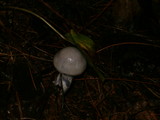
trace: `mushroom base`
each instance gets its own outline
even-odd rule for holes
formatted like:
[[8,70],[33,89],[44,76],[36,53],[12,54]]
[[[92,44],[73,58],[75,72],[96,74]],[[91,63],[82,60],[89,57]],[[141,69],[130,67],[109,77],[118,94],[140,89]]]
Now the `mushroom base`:
[[70,88],[72,81],[73,77],[71,76],[70,76],[63,74],[59,73],[55,81],[53,81],[54,85],[61,87],[63,89],[63,93],[67,93],[65,92]]

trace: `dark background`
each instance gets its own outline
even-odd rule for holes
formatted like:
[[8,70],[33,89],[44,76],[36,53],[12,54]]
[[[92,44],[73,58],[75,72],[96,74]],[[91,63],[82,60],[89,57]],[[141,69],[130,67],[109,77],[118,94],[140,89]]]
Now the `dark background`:
[[[160,119],[160,81],[160,33],[160,4],[159,0],[75,0],[4,0],[0,0],[0,119],[5,120],[15,120],[20,119],[35,120],[58,120],[62,119],[67,120],[151,120],[156,120]],[[33,12],[39,15],[46,20],[59,31],[63,35],[67,33],[72,29],[91,38],[95,42],[96,51],[93,56],[93,63],[105,78],[105,81],[101,81],[93,69],[89,65],[83,74],[75,78],[71,87],[65,96],[60,96],[57,89],[52,83],[58,73],[55,69],[52,62],[55,53],[62,48],[68,46],[72,46],[69,42],[65,41],[46,24],[41,20],[33,15],[20,10],[10,9],[8,6],[23,8]]]

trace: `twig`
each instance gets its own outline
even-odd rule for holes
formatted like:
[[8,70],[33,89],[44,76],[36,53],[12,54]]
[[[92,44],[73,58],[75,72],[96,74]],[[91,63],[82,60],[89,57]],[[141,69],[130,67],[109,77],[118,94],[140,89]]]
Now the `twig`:
[[146,43],[138,42],[121,42],[123,43],[118,43],[107,46],[95,52],[98,53],[99,53],[103,51],[104,50],[108,49],[112,47],[124,45],[142,45],[149,46],[156,47],[160,48],[160,46],[158,45]]
[[59,35],[62,39],[66,40],[66,38],[57,30],[47,21],[42,17],[39,15],[29,10],[22,8],[15,7],[11,6],[9,6],[5,8],[12,9],[22,11],[30,14],[38,18],[48,25],[51,29]]

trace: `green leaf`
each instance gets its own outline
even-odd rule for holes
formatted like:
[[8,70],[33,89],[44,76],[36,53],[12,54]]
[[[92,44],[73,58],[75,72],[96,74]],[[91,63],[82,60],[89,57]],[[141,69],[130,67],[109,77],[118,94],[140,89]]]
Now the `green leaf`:
[[95,45],[94,41],[87,36],[79,33],[77,33],[73,30],[71,30],[70,33],[68,33],[65,35],[67,40],[73,44],[81,48],[82,49],[86,50],[89,54],[94,54],[95,50]]

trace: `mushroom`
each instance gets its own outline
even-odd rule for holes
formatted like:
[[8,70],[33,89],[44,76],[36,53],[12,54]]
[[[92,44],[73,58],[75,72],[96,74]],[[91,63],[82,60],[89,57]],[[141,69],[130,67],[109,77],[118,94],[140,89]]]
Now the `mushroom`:
[[69,88],[72,82],[73,77],[79,75],[83,73],[86,68],[87,63],[86,60],[82,54],[77,48],[73,47],[67,47],[60,50],[60,51],[55,54],[57,55],[55,55],[53,60],[54,66],[57,70],[59,73],[55,81],[54,82],[55,85],[62,87],[63,92],[65,93]]

